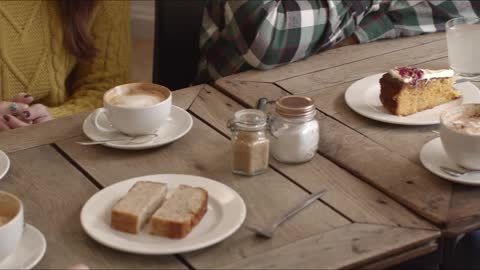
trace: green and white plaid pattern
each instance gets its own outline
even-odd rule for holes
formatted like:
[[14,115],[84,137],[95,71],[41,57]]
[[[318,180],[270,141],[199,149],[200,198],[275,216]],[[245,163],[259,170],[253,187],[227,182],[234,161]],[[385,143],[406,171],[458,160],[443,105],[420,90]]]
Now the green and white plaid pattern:
[[363,43],[385,38],[393,38],[423,34],[445,30],[445,21],[455,17],[480,17],[480,1],[476,0],[320,0],[207,0],[204,12],[200,39],[201,57],[197,82],[207,82],[220,77],[254,68],[259,69],[270,69],[276,66],[296,61],[334,46],[349,36],[354,35]]

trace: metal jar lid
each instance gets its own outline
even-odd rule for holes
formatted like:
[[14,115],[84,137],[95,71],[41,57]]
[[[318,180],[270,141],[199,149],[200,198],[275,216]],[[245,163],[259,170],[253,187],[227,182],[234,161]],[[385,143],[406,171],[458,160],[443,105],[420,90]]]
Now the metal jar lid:
[[315,113],[315,108],[313,100],[311,98],[303,96],[297,96],[291,95],[293,96],[285,96],[281,98],[276,101],[276,113],[283,117],[290,118],[297,118],[307,116]]

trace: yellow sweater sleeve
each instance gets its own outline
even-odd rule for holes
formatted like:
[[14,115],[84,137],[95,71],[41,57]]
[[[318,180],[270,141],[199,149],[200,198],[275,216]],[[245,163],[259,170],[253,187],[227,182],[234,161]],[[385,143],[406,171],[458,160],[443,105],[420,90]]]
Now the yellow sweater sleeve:
[[129,1],[98,1],[91,28],[91,33],[94,39],[95,46],[97,50],[95,57],[83,61],[79,61],[72,74],[72,94],[61,106],[48,108],[54,118],[71,115],[83,112],[91,111],[99,107],[103,106],[103,94],[108,90],[118,85],[128,82],[130,73],[130,44],[129,21]]

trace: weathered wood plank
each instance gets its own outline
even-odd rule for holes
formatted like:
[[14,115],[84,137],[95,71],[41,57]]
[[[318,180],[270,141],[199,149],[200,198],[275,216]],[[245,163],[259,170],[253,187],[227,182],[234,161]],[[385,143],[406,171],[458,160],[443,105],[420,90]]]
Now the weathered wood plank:
[[300,61],[271,70],[260,71],[258,70],[252,70],[227,77],[231,80],[265,82],[275,82],[317,71],[339,66],[395,51],[409,49],[413,50],[415,47],[445,39],[445,33],[437,33],[428,35],[392,40],[386,40],[365,44],[343,47],[336,49],[328,50]]
[[94,269],[101,268],[111,269],[116,268],[151,268],[180,269],[185,267],[172,256],[156,257],[143,257],[139,259],[138,255],[130,255],[107,248],[97,243],[86,235],[81,227],[79,218],[81,209],[86,200],[98,190],[92,183],[50,146],[42,146],[10,154],[12,165],[10,171],[5,178],[0,181],[0,189],[11,192],[20,197],[24,204],[26,222],[33,225],[43,232],[47,240],[47,251],[45,256],[37,267],[41,269],[48,269],[52,268],[65,269],[82,261]]
[[[296,165],[286,165],[272,160],[272,166],[294,181],[312,192],[326,188],[328,192],[321,199],[355,222],[368,223],[375,223],[387,225],[397,225],[405,227],[434,228],[429,224],[415,216],[405,208],[388,197],[334,164],[319,154],[314,159],[306,164]],[[223,133],[229,136],[230,132],[227,127],[227,122],[234,112],[245,107],[214,89],[209,89],[201,92],[190,108],[193,113]]]
[[338,85],[345,82],[351,82],[372,74],[384,72],[395,66],[414,65],[444,57],[447,55],[446,41],[440,40],[409,49],[401,50],[355,62],[349,64],[315,72],[285,80],[276,82],[280,86],[291,93],[300,94],[331,86]]
[[394,255],[390,257],[384,258],[377,262],[372,263],[367,265],[361,266],[361,269],[366,270],[385,269],[389,267],[395,266],[403,262],[407,262],[412,259],[418,258],[419,256],[423,256],[432,253],[438,249],[438,242],[432,242],[430,243],[411,250],[402,253],[398,255]]
[[[352,129],[325,115],[320,113],[320,153],[357,176],[375,186],[395,199],[431,221],[442,224],[447,222],[448,209],[450,204],[451,186],[448,182],[443,181],[431,174],[422,167],[387,149]],[[273,84],[250,82],[239,82],[223,79],[215,83],[226,92],[252,107],[259,98],[267,94],[272,100],[288,93]]]
[[[378,225],[354,223],[323,234],[295,242],[277,249],[235,262],[221,267],[221,269],[334,269],[345,268],[352,269],[368,262],[390,254],[394,254],[423,243],[427,243],[439,236],[439,232],[434,232],[426,230],[411,230],[403,228]],[[424,239],[419,242],[418,239]],[[417,254],[418,257],[423,254]]]
[[0,132],[0,150],[8,153],[26,149],[55,142],[55,141],[77,136],[83,133],[81,129],[81,124],[86,116],[89,114],[83,113],[74,116],[58,119],[44,123],[34,125],[29,127]]
[[[7,152],[13,152],[34,147],[53,143],[53,142],[70,138],[83,134],[82,127],[83,120],[87,117],[89,113],[84,113],[73,116],[57,119],[56,120],[19,129],[2,132],[0,132],[0,150]],[[203,85],[199,85],[194,87],[178,90],[173,92],[173,104],[182,108],[187,109],[196,97],[201,89],[209,86]]]
[[[192,174],[211,178],[228,185],[240,193],[246,202],[248,211],[247,224],[254,225],[263,225],[271,222],[301,200],[307,197],[307,193],[273,170],[257,177],[243,177],[232,175],[231,170],[230,144],[227,139],[200,121],[195,119],[193,129],[185,137],[170,145],[158,149],[141,151],[121,151],[100,146],[90,147],[81,146],[75,143],[79,138],[58,142],[58,146],[96,180],[101,184],[106,186],[128,178],[152,174],[169,173]],[[210,268],[241,259],[301,239],[348,224],[348,220],[320,202],[316,202],[308,208],[283,225],[278,230],[273,241],[262,241],[255,237],[253,233],[245,229],[241,229],[230,238],[222,243],[204,250],[185,255],[188,261],[197,268]]]

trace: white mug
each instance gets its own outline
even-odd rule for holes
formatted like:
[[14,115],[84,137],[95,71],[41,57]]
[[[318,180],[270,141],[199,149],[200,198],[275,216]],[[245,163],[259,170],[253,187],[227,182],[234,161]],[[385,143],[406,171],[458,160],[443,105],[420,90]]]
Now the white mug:
[[480,112],[480,104],[465,104],[449,109],[441,114],[440,137],[445,151],[450,159],[462,167],[474,170],[480,170],[480,135],[469,134],[458,131],[448,126],[448,123],[457,119],[468,110],[474,110]]
[[0,215],[12,217],[6,224],[0,225],[0,262],[14,252],[15,249],[20,241],[23,234],[24,226],[24,211],[22,203],[17,197],[12,194],[2,191],[0,191]]
[[[115,87],[106,92],[103,99],[104,101],[104,107],[96,110],[93,114],[92,119],[94,124],[97,129],[103,132],[114,132],[119,131],[130,136],[134,136],[154,134],[164,123],[169,118],[172,105],[172,92],[167,88],[159,85],[148,83],[132,83]],[[161,93],[165,98],[164,100],[152,105],[141,107],[133,107],[117,106],[109,103],[109,98],[113,95],[139,88],[157,91]],[[112,126],[110,127],[99,124],[99,117],[103,114],[106,116]]]

